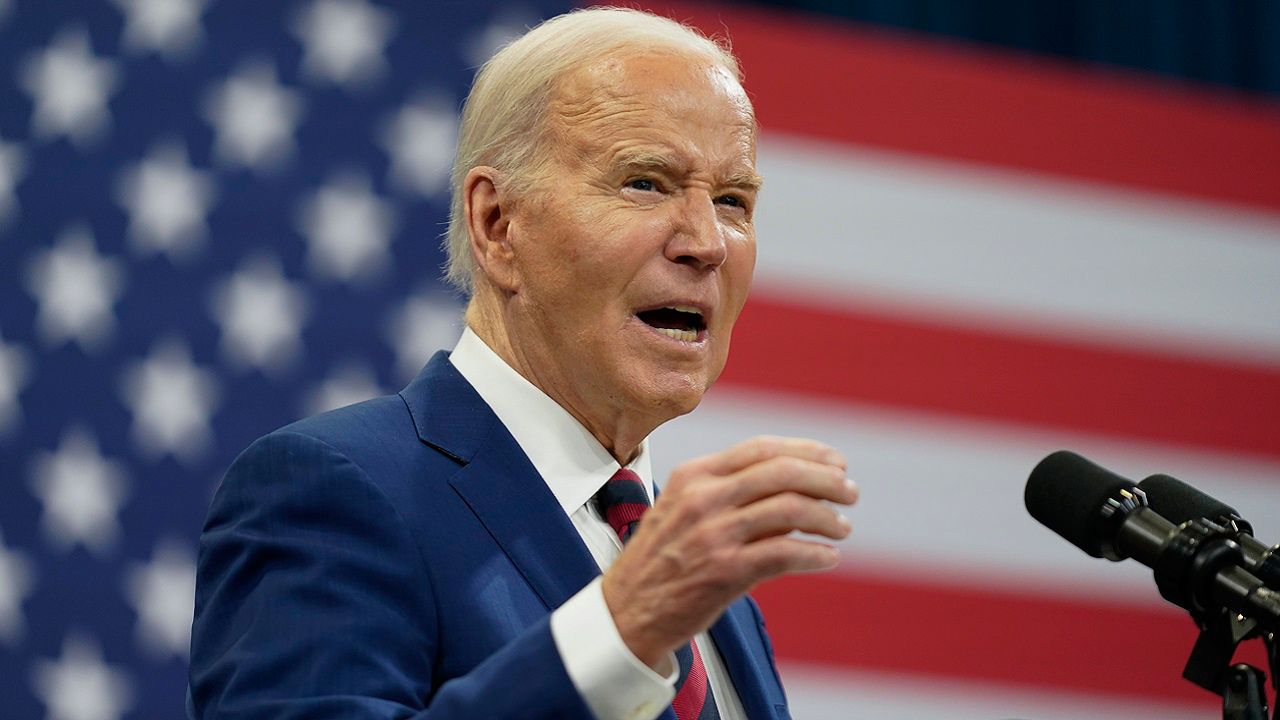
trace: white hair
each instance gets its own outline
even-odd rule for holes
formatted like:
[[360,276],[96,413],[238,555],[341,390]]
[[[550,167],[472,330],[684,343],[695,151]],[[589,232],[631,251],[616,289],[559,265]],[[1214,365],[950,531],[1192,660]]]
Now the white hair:
[[726,46],[681,23],[638,10],[610,7],[596,7],[569,12],[541,23],[496,53],[480,70],[463,107],[457,152],[452,172],[450,220],[444,244],[447,256],[446,280],[465,293],[472,293],[475,265],[469,246],[469,230],[464,213],[463,183],[471,168],[487,164],[503,172],[503,189],[518,193],[529,190],[542,157],[540,150],[552,92],[558,79],[581,65],[626,48],[667,49],[703,54],[742,80],[737,61]]

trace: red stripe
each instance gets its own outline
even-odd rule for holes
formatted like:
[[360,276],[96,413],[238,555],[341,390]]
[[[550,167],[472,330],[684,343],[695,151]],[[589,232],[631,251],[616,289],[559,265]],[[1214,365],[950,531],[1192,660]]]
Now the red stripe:
[[643,483],[637,473],[627,468],[619,468],[611,477],[609,482],[632,483],[639,485],[643,488]]
[[608,522],[620,536],[624,528],[640,519],[650,506],[646,503],[619,503],[608,508],[606,512]]
[[[1192,620],[1175,606],[1160,604],[1153,581],[1151,592],[1154,604],[1127,604],[1090,600],[1064,600],[1046,596],[947,586],[865,573],[791,576],[764,584],[752,592],[762,607],[779,659],[847,668],[907,673],[1101,695],[1204,705],[1207,716],[1222,700],[1180,678],[1197,633]],[[1266,668],[1259,640],[1241,647],[1241,660]]]
[[734,331],[732,352],[721,382],[820,397],[930,411],[1255,455],[1280,460],[1280,367],[1167,355],[1085,342],[1025,336],[991,330],[958,327],[849,308],[837,310],[803,305],[756,293],[749,302]]
[[1106,71],[1090,66],[909,35],[870,30],[848,23],[802,19],[798,15],[724,5],[663,2],[659,0],[639,4],[717,35],[727,32],[744,69],[763,129],[1112,183],[1131,187],[1280,209],[1280,107],[1275,102],[1131,72]]
[[693,658],[688,675],[672,702],[672,706],[678,720],[697,720],[702,711],[707,697],[708,681],[704,665],[696,641],[691,646]]

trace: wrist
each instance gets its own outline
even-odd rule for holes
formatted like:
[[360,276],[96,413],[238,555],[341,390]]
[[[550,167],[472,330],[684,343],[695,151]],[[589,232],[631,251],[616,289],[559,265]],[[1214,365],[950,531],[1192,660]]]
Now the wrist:
[[612,584],[610,575],[606,571],[601,588],[606,607],[612,618],[619,636],[629,651],[641,662],[663,676],[671,674],[671,649],[661,647],[644,629],[644,623],[635,619],[632,613],[628,611],[625,601],[619,601],[618,595]]

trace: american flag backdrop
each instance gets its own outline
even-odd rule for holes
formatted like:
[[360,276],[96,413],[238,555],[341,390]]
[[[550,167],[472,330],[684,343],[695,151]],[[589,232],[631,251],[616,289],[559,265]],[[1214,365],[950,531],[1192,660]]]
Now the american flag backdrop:
[[[1020,500],[1027,472],[1047,451],[1070,447],[1135,479],[1163,470],[1239,507],[1265,541],[1280,539],[1280,110],[1275,102],[1149,76],[740,7],[652,2],[643,5],[733,39],[762,123],[758,278],[725,375],[698,411],[659,430],[654,442],[658,478],[680,461],[759,433],[815,436],[844,449],[864,490],[839,570],[758,587],[796,718],[1206,718],[1220,714],[1215,698],[1178,678],[1195,633],[1184,614],[1161,601],[1145,568],[1090,559],[1028,518]],[[198,529],[223,469],[250,440],[295,418],[400,388],[435,350],[453,344],[461,303],[437,279],[458,108],[475,68],[504,40],[567,4],[414,1],[0,0],[0,717],[93,720],[182,717]]]

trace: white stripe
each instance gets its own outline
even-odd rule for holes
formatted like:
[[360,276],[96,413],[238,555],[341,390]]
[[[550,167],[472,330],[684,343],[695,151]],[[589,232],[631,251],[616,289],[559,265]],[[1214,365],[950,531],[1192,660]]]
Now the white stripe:
[[[1202,705],[1164,704],[1120,697],[1110,698],[1056,691],[1026,690],[976,682],[966,682],[861,671],[841,671],[795,663],[783,663],[780,668],[793,718],[797,720],[879,720],[887,717],[896,720],[994,720],[998,718],[1024,718],[1042,720],[1202,720],[1221,715],[1221,701],[1206,692]],[[1115,690],[1123,690],[1124,678],[1115,678]]]
[[836,303],[842,295],[943,315],[977,315],[983,324],[998,323],[1035,331],[1108,338],[1200,353],[1226,353],[1280,359],[1280,216],[1179,199],[1145,195],[1026,174],[765,134],[760,143],[759,166],[767,182],[757,213],[759,245],[758,282],[780,292],[789,290]]
[[1113,563],[1090,557],[1033,520],[1024,509],[1023,492],[1028,473],[1043,456],[1057,449],[1071,449],[1135,481],[1163,471],[1229,503],[1253,522],[1259,539],[1280,539],[1280,466],[1232,457],[1091,436],[1033,430],[1023,427],[831,403],[827,404],[736,388],[715,388],[696,412],[662,426],[652,438],[654,477],[661,484],[677,462],[724,448],[752,436],[766,434],[812,437],[840,449],[849,458],[850,476],[859,482],[863,496],[850,513],[855,533],[841,547],[848,565],[897,571],[938,581],[1050,592],[1059,596],[1099,595],[1160,603],[1149,570],[1133,561]]

